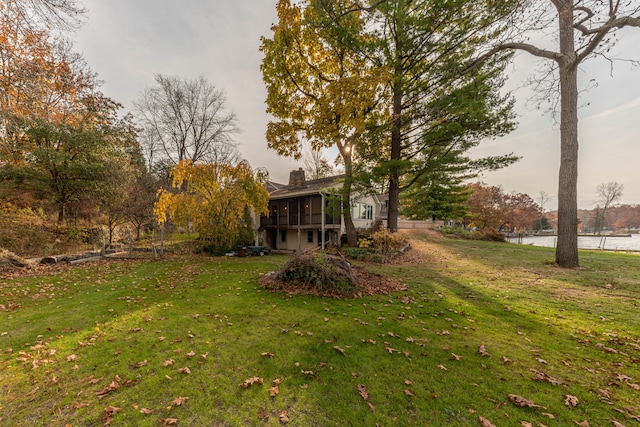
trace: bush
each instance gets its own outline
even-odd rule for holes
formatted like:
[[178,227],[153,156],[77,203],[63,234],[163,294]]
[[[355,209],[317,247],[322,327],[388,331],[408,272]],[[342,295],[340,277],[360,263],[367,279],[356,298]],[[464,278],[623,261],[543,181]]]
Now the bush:
[[497,242],[505,242],[506,240],[504,234],[492,228],[488,228],[476,231],[473,236],[474,240],[494,241]]
[[371,242],[369,246],[373,251],[373,252],[384,255],[388,255],[399,251],[406,247],[408,243],[406,239],[397,233],[392,233],[386,228],[381,228],[371,235],[369,239]]
[[461,227],[442,227],[441,232],[444,236],[449,237],[464,239],[472,239],[474,234],[473,232],[465,229]]
[[368,254],[369,254],[369,250],[365,247],[361,246],[362,247],[355,248],[345,247],[341,249],[341,252],[346,256],[352,259],[361,259],[359,260],[365,259]]
[[397,233],[391,233],[387,228],[381,228],[366,238],[360,238],[358,244],[359,248],[351,248],[345,247],[340,250],[346,256],[353,259],[377,263],[384,263],[405,249],[408,245],[407,240]]
[[207,244],[200,247],[200,248],[196,250],[196,253],[201,254],[205,254],[211,256],[223,256],[228,251],[224,248],[222,248],[214,244]]
[[440,230],[442,234],[448,237],[457,238],[467,240],[481,240],[488,241],[505,242],[505,235],[492,228],[487,228],[475,231],[471,231],[458,227],[444,227]]

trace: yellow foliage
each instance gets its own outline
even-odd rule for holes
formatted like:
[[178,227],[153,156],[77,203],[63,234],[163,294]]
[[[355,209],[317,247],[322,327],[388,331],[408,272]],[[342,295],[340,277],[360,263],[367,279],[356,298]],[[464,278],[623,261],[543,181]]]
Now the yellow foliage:
[[170,219],[176,222],[191,221],[202,238],[209,240],[220,247],[227,247],[232,245],[244,223],[246,210],[251,209],[255,214],[267,213],[268,195],[266,188],[266,178],[263,174],[254,172],[245,161],[236,165],[212,163],[208,164],[194,164],[184,160],[171,169],[173,192],[165,189],[159,189],[154,209],[157,219],[160,225]]

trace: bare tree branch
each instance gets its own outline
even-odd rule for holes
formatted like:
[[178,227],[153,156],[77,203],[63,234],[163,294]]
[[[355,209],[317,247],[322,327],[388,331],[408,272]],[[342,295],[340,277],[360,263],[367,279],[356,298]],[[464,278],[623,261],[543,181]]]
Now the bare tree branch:
[[236,144],[232,142],[231,135],[237,131],[235,113],[227,111],[225,95],[223,91],[217,89],[202,77],[194,80],[184,80],[177,77],[157,75],[155,86],[144,91],[138,101],[134,104],[143,127],[147,129],[150,147],[154,144],[154,154],[158,154],[161,148],[166,160],[176,164],[183,160],[194,162],[236,163],[240,160]]
[[46,27],[55,28],[61,30],[73,30],[80,27],[87,10],[79,0],[8,0],[1,2],[5,4],[6,8],[16,14],[25,24],[30,26],[39,23]]

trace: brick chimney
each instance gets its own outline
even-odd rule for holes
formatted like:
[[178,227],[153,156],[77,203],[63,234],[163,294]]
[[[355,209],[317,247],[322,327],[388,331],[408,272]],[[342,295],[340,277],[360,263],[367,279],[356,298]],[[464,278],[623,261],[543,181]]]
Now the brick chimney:
[[305,177],[305,173],[303,169],[299,168],[298,170],[294,170],[290,172],[289,186],[299,187],[304,185],[306,180]]

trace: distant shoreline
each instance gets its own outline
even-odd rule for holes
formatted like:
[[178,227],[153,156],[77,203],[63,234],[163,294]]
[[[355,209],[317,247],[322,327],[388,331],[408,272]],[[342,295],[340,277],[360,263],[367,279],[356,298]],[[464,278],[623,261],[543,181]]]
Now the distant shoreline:
[[[506,237],[521,237],[519,236],[526,237],[557,237],[558,235],[557,233],[549,234],[545,233],[545,234],[518,233],[504,233]],[[578,234],[579,237],[602,237],[600,238],[609,237],[632,237],[634,234],[604,234],[600,235],[594,234]]]

